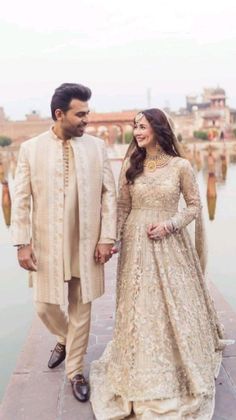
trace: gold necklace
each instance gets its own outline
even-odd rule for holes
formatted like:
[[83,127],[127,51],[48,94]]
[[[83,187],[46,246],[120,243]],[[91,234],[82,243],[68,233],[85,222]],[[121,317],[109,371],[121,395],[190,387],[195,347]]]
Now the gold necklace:
[[147,152],[144,162],[144,167],[146,167],[149,172],[153,172],[158,168],[165,166],[171,157],[164,152],[162,151],[156,155],[149,155]]

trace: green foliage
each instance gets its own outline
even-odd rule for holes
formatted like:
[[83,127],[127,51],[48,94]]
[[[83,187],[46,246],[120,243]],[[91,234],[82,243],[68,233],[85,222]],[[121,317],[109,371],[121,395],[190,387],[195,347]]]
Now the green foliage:
[[233,129],[233,133],[236,138],[236,129]]
[[12,142],[13,141],[9,138],[5,136],[0,136],[0,147],[2,147],[9,146]]
[[125,132],[125,143],[128,144],[130,143],[133,138],[133,134],[132,131],[129,131]]
[[207,132],[203,131],[199,131],[201,130],[197,131],[193,131],[195,132],[193,133],[194,137],[199,139],[206,140],[208,139],[208,135]]

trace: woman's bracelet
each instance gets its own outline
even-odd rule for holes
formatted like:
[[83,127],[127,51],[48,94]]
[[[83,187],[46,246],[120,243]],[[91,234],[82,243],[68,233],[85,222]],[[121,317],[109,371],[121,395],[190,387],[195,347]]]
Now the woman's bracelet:
[[176,232],[178,229],[175,225],[174,221],[173,220],[169,220],[166,222],[164,222],[164,229],[168,234]]

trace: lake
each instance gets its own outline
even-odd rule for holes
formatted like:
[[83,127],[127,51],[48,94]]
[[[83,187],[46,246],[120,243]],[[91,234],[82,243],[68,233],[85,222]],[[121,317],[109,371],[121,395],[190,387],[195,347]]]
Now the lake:
[[[218,151],[213,148],[209,153],[208,147],[199,147],[196,152],[192,147],[189,153],[189,157],[195,167],[201,194],[206,227],[208,247],[208,264],[207,277],[214,282],[229,303],[236,309],[236,152],[235,143],[224,149],[222,145]],[[0,327],[0,370],[1,374],[0,385],[0,398],[1,398],[10,375],[13,370],[19,353],[29,330],[34,311],[31,291],[27,285],[27,273],[18,267],[15,248],[11,246],[9,229],[6,225],[1,204],[0,209]],[[12,191],[17,152],[3,151],[0,156],[5,176],[9,182],[10,193]],[[121,164],[120,160],[112,159],[111,163],[116,179],[117,179]],[[210,194],[214,196],[214,187],[218,197],[212,197],[207,203],[207,188],[210,189]],[[2,196],[2,186],[0,182],[0,205]],[[209,171],[212,177],[209,184]]]

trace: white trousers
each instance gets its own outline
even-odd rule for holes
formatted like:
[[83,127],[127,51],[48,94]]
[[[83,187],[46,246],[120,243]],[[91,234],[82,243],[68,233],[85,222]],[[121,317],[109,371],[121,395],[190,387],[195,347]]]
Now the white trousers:
[[90,327],[91,311],[91,302],[84,304],[82,301],[80,279],[73,277],[68,283],[68,317],[65,313],[60,306],[61,305],[39,302],[35,302],[37,313],[42,321],[51,333],[57,335],[57,341],[66,346],[66,358],[65,362],[66,366],[66,372],[69,379],[73,378],[78,373],[83,373],[83,358],[87,348]]

